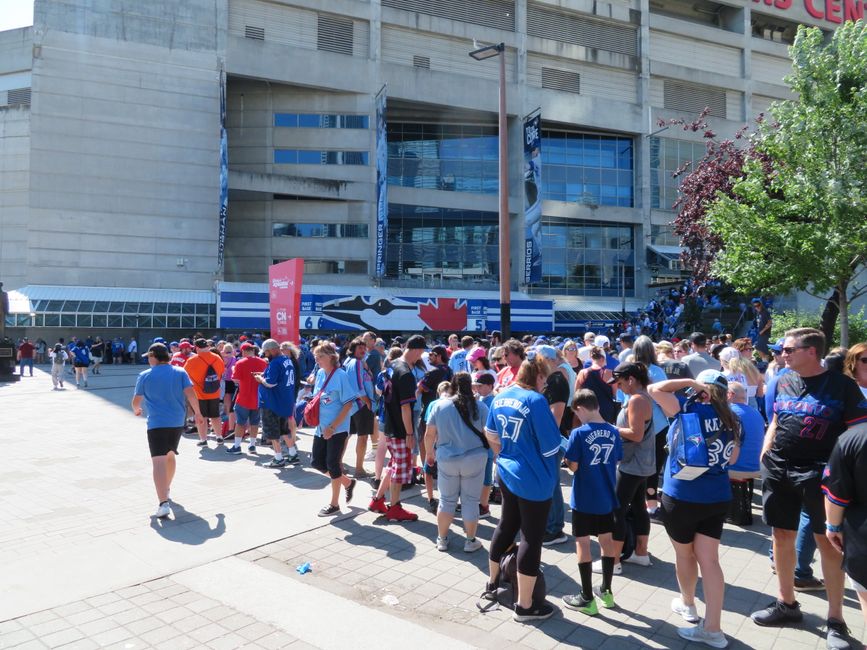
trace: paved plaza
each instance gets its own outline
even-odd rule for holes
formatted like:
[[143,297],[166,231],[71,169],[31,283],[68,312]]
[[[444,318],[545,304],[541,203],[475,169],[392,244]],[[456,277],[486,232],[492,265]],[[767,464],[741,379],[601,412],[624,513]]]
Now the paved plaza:
[[[650,541],[653,567],[626,566],[613,585],[619,607],[592,618],[560,607],[560,596],[577,591],[578,574],[573,542],[544,549],[542,559],[550,600],[559,610],[551,620],[531,626],[515,623],[504,609],[483,614],[475,607],[486,577],[487,553],[464,554],[463,539],[454,528],[448,553],[435,551],[435,516],[424,511],[417,487],[405,498],[406,507],[421,515],[418,523],[390,524],[366,511],[368,489],[360,485],[354,502],[338,519],[322,520],[316,513],[326,502],[326,478],[308,467],[311,435],[300,435],[303,465],[276,471],[262,467],[271,454],[230,456],[212,441],[210,450],[199,450],[190,438],[183,439],[172,493],[176,519],[162,522],[151,518],[157,504],[151,479],[144,420],[134,417],[128,407],[138,367],[107,367],[81,391],[67,381],[67,390],[52,392],[49,376],[42,370],[16,384],[0,384],[0,437],[6,451],[0,478],[0,648],[409,648],[673,648],[688,647],[675,630],[684,622],[668,608],[676,592],[673,552],[662,527],[654,523]],[[824,594],[800,594],[805,622],[793,629],[757,628],[748,614],[771,601],[776,586],[767,555],[767,532],[757,514],[755,525],[745,528],[726,526],[721,557],[727,581],[723,627],[734,648],[823,648]],[[863,620],[853,593],[846,591],[845,618],[856,639],[865,640]],[[500,508],[492,506],[494,518],[480,523],[479,534],[487,549]],[[313,570],[301,576],[295,568],[308,561]]]

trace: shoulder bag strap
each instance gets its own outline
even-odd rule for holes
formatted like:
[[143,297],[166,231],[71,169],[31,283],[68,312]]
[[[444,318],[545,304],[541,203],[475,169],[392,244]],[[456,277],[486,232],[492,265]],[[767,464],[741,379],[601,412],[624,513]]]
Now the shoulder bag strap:
[[483,445],[484,449],[489,449],[490,445],[487,440],[486,436],[477,428],[470,422],[455,404],[455,408],[464,424],[479,438]]

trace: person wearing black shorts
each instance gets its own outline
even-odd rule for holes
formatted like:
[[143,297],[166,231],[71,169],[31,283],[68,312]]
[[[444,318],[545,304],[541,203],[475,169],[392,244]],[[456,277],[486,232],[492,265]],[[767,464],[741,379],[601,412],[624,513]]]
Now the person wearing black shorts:
[[[649,394],[669,417],[696,417],[707,449],[708,463],[706,470],[691,480],[677,477],[686,470],[679,465],[676,453],[671,453],[665,464],[661,503],[662,518],[676,554],[676,572],[681,596],[672,601],[671,608],[687,622],[698,625],[678,629],[678,635],[687,640],[701,642],[714,647],[726,647],[728,641],[720,628],[725,582],[719,559],[719,545],[725,519],[732,496],[727,467],[737,461],[742,438],[742,427],[739,419],[731,409],[727,400],[728,381],[718,370],[704,370],[694,379],[668,380],[649,386]],[[698,616],[695,605],[695,591],[700,570],[706,608],[703,622]],[[669,447],[674,448],[673,434],[679,427],[677,422],[669,428]],[[677,391],[692,391],[689,398],[678,396]]]
[[364,360],[368,350],[363,338],[359,337],[350,342],[348,349],[349,354],[343,365],[352,388],[357,396],[355,403],[357,410],[351,415],[349,423],[349,435],[356,435],[355,456],[356,457],[354,474],[355,478],[363,478],[368,477],[363,465],[367,448],[368,439],[374,433],[374,415],[372,409],[373,400],[375,396],[372,376],[368,369]]
[[197,399],[191,380],[184,370],[170,365],[170,356],[167,348],[162,343],[154,343],[148,350],[147,357],[150,369],[143,372],[137,378],[132,405],[134,415],[140,416],[146,411],[148,428],[147,434],[153,469],[153,478],[159,502],[156,518],[165,518],[171,514],[169,493],[176,466],[175,461],[182,432],[188,403],[196,415],[200,417]]
[[842,568],[843,556],[825,536],[824,501],[821,491],[821,478],[836,441],[847,427],[867,420],[867,407],[856,382],[843,374],[824,368],[821,363],[825,350],[825,337],[819,330],[802,328],[786,332],[782,348],[783,358],[790,371],[779,375],[774,394],[767,397],[773,404],[773,418],[766,434],[761,457],[763,486],[763,519],[773,530],[774,561],[779,587],[778,598],[765,609],[754,612],[751,617],[757,625],[783,625],[802,621],[802,614],[794,593],[795,543],[802,508],[809,514],[815,539],[821,556],[822,571],[828,598],[827,638],[828,648],[849,648],[848,630],[843,619],[844,574]]
[[[591,616],[598,614],[597,595],[605,608],[616,607],[611,587],[616,554],[612,533],[615,529],[614,511],[618,504],[616,489],[617,464],[623,453],[621,437],[617,428],[606,422],[600,412],[598,399],[591,389],[579,389],[572,401],[572,409],[582,424],[571,432],[565,454],[565,459],[574,475],[570,504],[572,508],[572,531],[576,541],[576,550],[582,589],[580,594],[563,596],[563,604]],[[592,558],[590,544],[590,535],[597,536],[602,552],[602,585],[594,590],[592,586]]]

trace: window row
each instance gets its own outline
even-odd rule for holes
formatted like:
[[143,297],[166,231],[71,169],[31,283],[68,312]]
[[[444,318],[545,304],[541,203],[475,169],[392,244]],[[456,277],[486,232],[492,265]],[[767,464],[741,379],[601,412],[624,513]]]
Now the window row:
[[15,325],[23,327],[66,327],[89,328],[153,328],[157,329],[172,328],[192,329],[197,328],[212,328],[216,326],[216,317],[212,315],[175,315],[165,316],[105,314],[38,313],[31,317],[29,314],[15,314]]
[[272,236],[277,237],[322,238],[361,238],[365,239],[369,237],[369,224],[319,224],[297,223],[272,223]]
[[342,151],[320,150],[274,149],[274,164],[333,165],[367,165],[369,161],[369,153],[365,151]]
[[682,177],[674,178],[673,174],[686,164],[699,162],[706,154],[706,144],[675,139],[654,137],[650,139],[651,197],[651,209],[672,210],[679,196],[679,186],[682,181]]
[[610,206],[633,207],[634,201],[633,143],[631,138],[624,137],[543,130],[541,146],[542,166],[542,195],[544,199],[576,203]]
[[333,114],[296,113],[274,113],[274,127],[303,128],[324,128],[347,129],[367,129],[369,125],[369,115]]
[[213,315],[217,312],[214,304],[202,303],[139,302],[58,300],[35,300],[31,307],[34,312],[63,312],[74,314],[95,313],[158,315],[175,314],[202,315]]
[[[323,274],[327,275],[340,274],[368,274],[368,260],[334,260],[312,259],[304,259],[304,275],[317,274]],[[277,264],[286,261],[286,259],[274,259],[272,263]]]

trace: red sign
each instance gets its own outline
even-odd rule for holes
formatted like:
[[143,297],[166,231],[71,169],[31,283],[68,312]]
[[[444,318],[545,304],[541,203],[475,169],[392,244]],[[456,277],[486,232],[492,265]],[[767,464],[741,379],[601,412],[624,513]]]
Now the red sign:
[[[855,21],[863,18],[864,12],[864,0],[802,0],[805,10],[815,19],[833,23],[840,24],[845,21]],[[752,0],[756,3],[762,3],[783,10],[787,10],[792,6],[793,0]]]
[[269,266],[269,298],[271,337],[279,342],[291,341],[297,344],[299,340],[299,317],[303,276],[303,259],[295,258],[281,263]]

